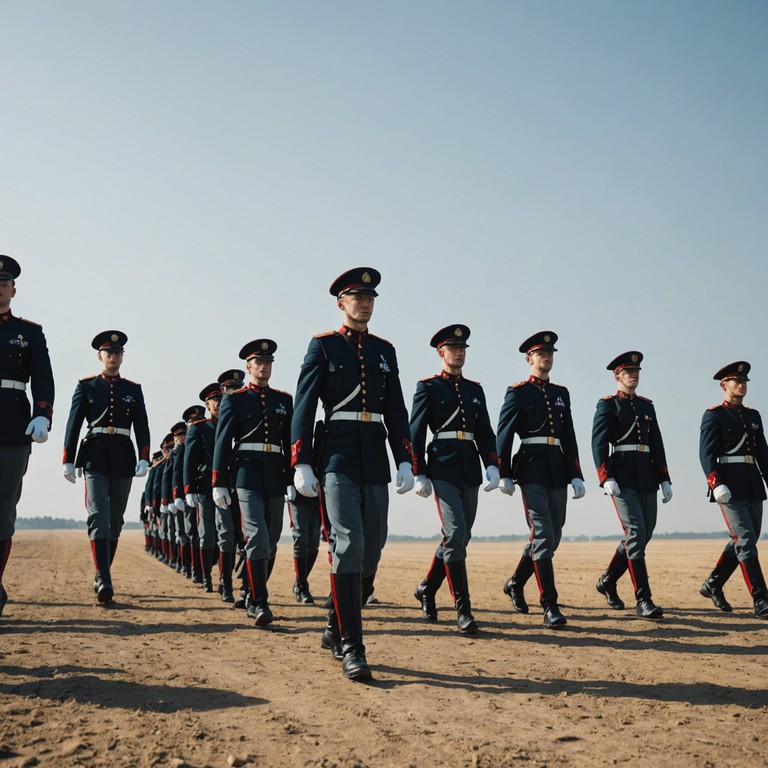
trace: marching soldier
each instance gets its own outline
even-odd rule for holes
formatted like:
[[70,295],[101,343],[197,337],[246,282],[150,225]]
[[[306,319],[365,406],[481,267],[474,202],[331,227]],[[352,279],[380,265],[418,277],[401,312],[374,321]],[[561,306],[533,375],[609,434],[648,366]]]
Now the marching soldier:
[[[417,383],[410,420],[415,472],[415,494],[427,498],[434,491],[442,527],[442,538],[426,577],[416,589],[414,597],[421,602],[424,619],[437,621],[436,593],[447,574],[457,612],[459,632],[475,635],[478,630],[471,608],[466,565],[467,548],[476,516],[479,486],[482,480],[481,463],[485,467],[486,491],[497,489],[500,479],[495,435],[492,429],[482,385],[464,378],[463,373],[470,330],[466,325],[451,325],[435,333],[429,344],[437,350],[442,363],[442,372]],[[427,426],[434,435],[427,447]]]
[[716,565],[700,589],[702,595],[711,599],[718,609],[728,612],[733,610],[723,594],[723,585],[739,565],[753,601],[755,616],[768,618],[768,592],[758,556],[757,544],[761,530],[763,501],[767,498],[764,485],[768,464],[768,449],[761,417],[758,411],[744,405],[751,366],[747,361],[738,361],[722,367],[714,376],[724,393],[724,402],[706,411],[702,419],[700,433],[700,461],[708,482],[710,501],[718,503],[731,536]]
[[183,497],[179,498],[177,496],[179,489],[175,483],[177,463],[179,464],[180,449],[185,443],[187,426],[185,421],[181,420],[173,425],[170,431],[173,436],[173,447],[169,458],[168,467],[163,478],[163,495],[169,507],[169,519],[173,527],[172,549],[173,553],[173,563],[177,572],[181,573],[189,569],[189,562],[184,558],[189,546],[189,540],[185,529],[184,512],[185,505]]
[[161,563],[171,564],[171,552],[169,530],[170,526],[169,519],[169,508],[167,502],[163,497],[163,483],[170,464],[170,456],[173,445],[173,437],[169,432],[163,439],[161,446],[162,456],[154,477],[153,494],[153,505],[158,511],[158,527],[161,545]]
[[[334,600],[322,645],[342,657],[343,674],[352,680],[371,677],[363,646],[362,621],[363,579],[374,577],[387,536],[388,485],[390,476],[386,447],[387,438],[398,469],[395,486],[399,494],[413,489],[409,424],[401,387],[395,350],[390,343],[369,333],[368,328],[380,279],[378,270],[362,267],[347,271],[334,281],[329,289],[343,315],[342,329],[318,335],[310,341],[299,377],[292,430],[292,463],[295,469],[294,483],[300,494],[314,498],[322,488],[321,505],[330,525],[328,536],[332,559],[331,587]],[[318,399],[324,405],[324,424],[314,438],[314,424]]]
[[185,426],[183,437],[175,450],[172,483],[172,494],[174,502],[179,514],[178,523],[180,533],[182,570],[187,579],[198,578],[197,583],[202,583],[202,577],[199,559],[199,535],[197,529],[196,508],[187,504],[185,498],[183,476],[183,466],[186,447],[186,430],[192,422],[204,417],[204,408],[199,405],[193,405],[184,410],[182,417],[182,421]]
[[[566,513],[567,493],[566,487],[570,482],[574,499],[582,498],[585,493],[570,405],[570,396],[567,388],[550,382],[557,334],[550,331],[542,331],[526,339],[519,348],[530,367],[529,379],[508,387],[500,415],[497,433],[497,443],[501,466],[500,490],[509,496],[515,492],[515,482],[521,486],[524,508],[531,538],[515,571],[505,584],[504,591],[511,599],[516,611],[528,613],[523,589],[528,579],[535,573],[539,587],[541,604],[544,610],[544,625],[549,628],[561,627],[568,623],[558,606],[552,558],[560,542]],[[511,455],[515,433],[520,437],[521,445],[513,461]]]
[[[110,569],[117,547],[133,477],[142,477],[147,474],[149,463],[150,437],[146,411],[141,385],[121,377],[120,372],[127,335],[121,331],[109,330],[98,334],[91,342],[104,369],[101,374],[80,379],[75,389],[66,429],[63,459],[63,475],[69,482],[76,483],[76,466],[85,476],[88,533],[97,574],[95,586],[99,603],[111,603],[114,593]],[[87,431],[77,450],[77,442],[83,421],[87,421]],[[138,451],[138,458],[131,439],[131,428],[134,432]]]
[[[10,305],[17,292],[15,282],[21,271],[20,264],[10,257],[0,256],[0,360],[0,490],[0,617],[9,597],[1,581],[10,554],[22,484],[31,451],[31,442],[46,442],[51,424],[54,396],[54,381],[46,341],[41,326],[12,314]],[[31,385],[32,407],[26,393],[27,385]]]
[[310,590],[308,580],[318,556],[321,531],[321,515],[318,498],[309,498],[297,492],[295,486],[291,484],[287,489],[287,498],[293,545],[293,550],[295,577],[293,592],[297,602],[305,604],[314,604],[314,598]]
[[646,547],[651,538],[657,522],[657,490],[661,487],[663,504],[672,499],[672,490],[662,438],[653,402],[636,394],[643,356],[639,351],[629,351],[618,356],[608,364],[607,369],[613,371],[618,387],[617,394],[603,397],[597,404],[592,433],[592,450],[600,485],[613,502],[625,535],[614,554],[605,572],[597,579],[596,588],[612,609],[623,610],[624,604],[617,592],[617,580],[629,569],[635,592],[637,615],[643,618],[660,618],[664,611],[652,601],[645,559]]
[[268,601],[269,562],[274,560],[282,528],[283,506],[289,476],[290,422],[293,411],[292,395],[269,387],[277,344],[270,339],[256,339],[243,346],[238,356],[245,361],[250,380],[249,385],[223,397],[216,435],[213,464],[213,492],[215,503],[224,511],[231,505],[230,483],[232,466],[236,467],[235,486],[240,505],[246,540],[246,565],[249,579],[250,599],[247,614],[259,626],[266,626],[274,620]]
[[159,511],[155,506],[154,499],[155,473],[163,458],[163,451],[156,451],[151,456],[151,463],[146,478],[145,488],[142,495],[144,500],[144,512],[148,525],[148,529],[150,540],[150,553],[159,559],[161,547],[159,536],[158,519]]

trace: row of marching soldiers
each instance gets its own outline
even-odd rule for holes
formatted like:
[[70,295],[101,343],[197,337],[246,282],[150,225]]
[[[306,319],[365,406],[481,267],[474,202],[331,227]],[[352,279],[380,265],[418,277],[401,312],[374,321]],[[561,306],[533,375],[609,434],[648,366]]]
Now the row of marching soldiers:
[[[272,572],[283,525],[283,504],[271,503],[265,519],[268,536],[268,556],[255,561],[247,557],[248,540],[245,535],[232,460],[228,462],[230,477],[227,504],[220,493],[211,496],[216,430],[223,395],[235,392],[245,384],[245,371],[230,368],[200,391],[201,403],[189,406],[163,439],[160,449],[153,455],[141,501],[141,519],[144,525],[145,550],[209,593],[213,592],[216,574],[221,601],[247,610],[249,616],[262,625],[269,623],[272,617],[263,611],[265,600],[255,601],[250,596],[266,596],[266,585]],[[309,586],[309,577],[318,556],[321,528],[318,500],[296,494],[290,487],[287,500],[293,543],[295,574],[293,592],[298,603],[313,604],[314,599]],[[275,450],[276,458],[284,454]]]

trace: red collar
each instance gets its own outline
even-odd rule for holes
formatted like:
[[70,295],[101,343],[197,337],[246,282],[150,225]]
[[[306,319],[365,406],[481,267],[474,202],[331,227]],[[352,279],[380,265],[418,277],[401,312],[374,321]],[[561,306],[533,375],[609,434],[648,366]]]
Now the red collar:
[[617,392],[616,396],[623,399],[632,399],[636,396],[632,394],[625,393],[622,391],[617,391]]
[[347,336],[357,341],[361,340],[368,335],[368,330],[359,331],[349,328],[343,324],[339,331],[340,334]]
[[528,381],[529,382],[534,384],[540,387],[543,387],[550,383],[549,380],[543,380],[533,375],[530,375]]
[[103,371],[100,375],[101,378],[106,381],[110,383],[120,380],[120,375],[114,376],[109,376],[104,372]]
[[0,314],[0,323],[2,323],[6,322],[12,318],[13,317],[12,312],[10,309],[7,312]]
[[727,401],[724,400],[722,405],[727,408],[733,409],[738,411],[744,407],[743,404],[732,404]]
[[446,379],[452,381],[457,381],[462,378],[462,374],[460,373],[457,375],[453,375],[444,370],[443,369],[440,373],[441,378]]
[[248,382],[248,389],[259,394],[269,392],[269,386],[261,387],[257,385],[252,382]]

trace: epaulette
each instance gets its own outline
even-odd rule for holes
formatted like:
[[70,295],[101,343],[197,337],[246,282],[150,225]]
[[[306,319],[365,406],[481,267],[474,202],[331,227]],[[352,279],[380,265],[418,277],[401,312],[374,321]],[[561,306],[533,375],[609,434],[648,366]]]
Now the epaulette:
[[192,422],[191,425],[199,424],[207,422],[208,420],[207,418],[203,418]]
[[511,385],[510,384],[511,388],[517,388],[522,386],[527,383],[529,383],[526,381],[528,380],[524,381],[517,382]]
[[277,389],[272,388],[272,392],[273,391],[279,394],[289,396],[287,397],[292,397],[291,393]]
[[711,407],[706,410],[710,411],[713,411],[723,407],[722,404],[718,404],[716,405]]
[[229,394],[238,394],[243,393],[249,391],[247,387],[242,387],[236,390]]
[[86,376],[79,379],[81,382],[93,380],[93,379],[97,378],[97,375],[88,375],[90,376]]
[[480,386],[480,382],[479,382],[472,380],[469,379],[465,377],[463,377],[464,381],[469,382],[467,383],[474,384]]
[[374,334],[368,333],[370,334],[368,334],[370,338],[374,338],[383,342],[391,346],[394,346],[390,341]]
[[133,384],[137,386],[141,386],[139,383],[134,381],[123,378],[123,381],[127,382],[125,383]]
[[26,323],[37,327],[41,327],[41,324],[22,317],[17,317],[17,319],[22,321]]
[[600,398],[603,400],[611,400],[616,396],[614,395],[607,395]]
[[636,395],[637,398],[646,402],[650,403],[654,402],[649,398],[648,398],[638,395]]
[[335,330],[329,330],[331,331],[322,332],[314,335],[313,338],[321,338],[329,336],[334,334],[338,332]]
[[420,380],[420,382],[427,382],[431,381],[440,377],[440,374],[435,374],[433,375]]

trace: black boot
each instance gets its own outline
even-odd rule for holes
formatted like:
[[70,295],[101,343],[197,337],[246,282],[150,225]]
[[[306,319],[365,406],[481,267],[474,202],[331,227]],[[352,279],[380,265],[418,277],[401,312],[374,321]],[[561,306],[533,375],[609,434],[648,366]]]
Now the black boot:
[[374,574],[362,577],[361,583],[362,595],[362,606],[369,606],[377,603],[379,601],[373,596],[374,590],[374,582],[376,574]]
[[213,593],[212,578],[212,573],[214,554],[214,549],[210,548],[201,549],[202,573],[202,578],[203,590],[208,593]]
[[222,583],[221,600],[226,603],[234,603],[232,575],[234,562],[234,553],[230,552],[222,552],[220,555],[220,563]]
[[343,656],[339,626],[335,608],[331,608],[328,615],[328,620],[321,641],[321,647],[332,652],[334,659],[341,661]]
[[457,620],[459,631],[463,634],[469,634],[473,635],[478,633],[478,627],[471,612],[471,603],[468,585],[466,561],[445,562],[446,570],[457,613]]
[[620,577],[625,573],[628,568],[628,563],[625,551],[622,546],[621,552],[617,549],[609,565],[604,574],[599,577],[596,584],[597,591],[605,597],[609,607],[616,610],[623,610],[626,606],[619,596],[617,590],[617,583]]
[[192,582],[195,584],[202,584],[203,580],[203,574],[201,556],[201,550],[198,543],[193,542],[191,545],[192,555]]
[[766,584],[759,560],[756,556],[740,562],[744,578],[754,602],[754,612],[757,617],[768,617],[768,591],[766,588]]
[[182,559],[184,576],[188,579],[192,579],[192,547],[190,543],[188,543],[182,546]]
[[567,620],[560,610],[558,604],[558,595],[555,584],[553,563],[552,559],[542,559],[534,562],[534,568],[540,592],[540,602],[544,611],[544,625],[548,628],[560,628],[567,625]]
[[97,572],[96,587],[98,602],[104,604],[112,602],[114,595],[111,579],[110,562],[110,541],[107,539],[100,539],[91,542],[92,553]]
[[715,567],[700,588],[700,594],[712,600],[715,607],[724,612],[732,612],[732,607],[725,597],[723,590],[724,585],[733,573],[738,567],[738,560],[734,552],[730,552],[726,550],[721,555]]
[[436,622],[438,619],[438,613],[436,605],[435,596],[445,578],[446,573],[444,561],[435,554],[426,578],[416,587],[414,594],[415,598],[421,603],[423,616],[427,621]]
[[2,584],[2,577],[9,557],[12,544],[12,538],[4,541],[0,541],[0,616],[2,616],[3,610],[8,600],[8,595]]
[[505,594],[509,596],[512,601],[513,607],[516,611],[525,614],[529,613],[529,607],[525,599],[524,592],[525,585],[534,572],[533,559],[529,556],[523,555],[515,571],[505,584],[503,590]]
[[655,605],[651,598],[651,593],[645,560],[644,558],[628,560],[630,573],[633,581],[637,603],[636,612],[639,617],[649,619],[661,618],[663,615],[663,609],[659,606]]
[[362,680],[371,678],[371,671],[367,663],[362,637],[362,574],[332,574],[333,591],[336,605],[341,637],[342,661],[342,670],[345,677],[352,680]]
[[256,626],[263,627],[271,624],[274,618],[268,603],[268,590],[267,586],[268,570],[268,559],[248,560],[247,565],[249,577],[251,594],[246,616],[255,620]]
[[297,602],[305,604],[314,604],[314,599],[310,592],[308,584],[308,558],[302,557],[294,557],[294,561],[296,577],[294,592]]

